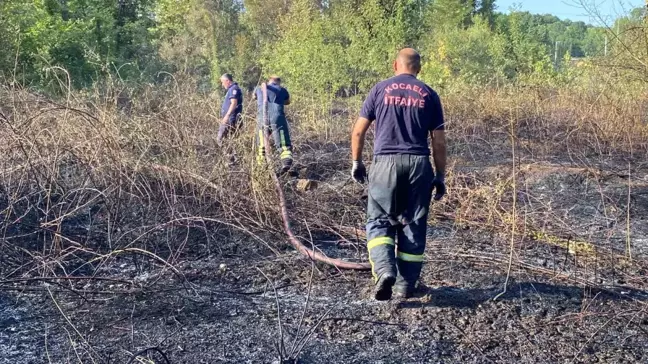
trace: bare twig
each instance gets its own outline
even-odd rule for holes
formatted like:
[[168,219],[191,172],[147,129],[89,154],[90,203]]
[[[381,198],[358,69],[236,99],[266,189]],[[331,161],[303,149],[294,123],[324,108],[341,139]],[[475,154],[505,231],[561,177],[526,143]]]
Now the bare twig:
[[274,284],[268,277],[264,272],[257,267],[256,269],[263,275],[266,280],[272,287],[274,292],[277,310],[277,315],[279,335],[280,337],[277,344],[278,352],[279,350],[280,360],[282,361],[284,360],[286,352],[284,345],[284,340],[283,325],[281,319],[281,313],[278,294],[276,288]]
[[516,210],[517,200],[516,177],[516,156],[515,147],[517,138],[517,134],[515,125],[516,119],[511,114],[510,123],[510,131],[512,159],[512,195],[513,203],[512,201],[511,232],[509,251],[509,259],[506,278],[503,289],[504,290],[492,299],[497,300],[507,292],[513,261],[515,247],[516,225]]
[[134,354],[127,364],[129,364],[133,363],[141,356],[150,352],[156,352],[160,354],[164,360],[166,364],[171,364],[171,363],[167,356],[162,350],[157,347],[150,347],[152,348],[147,348],[138,352]]
[[[67,323],[74,331],[77,335],[86,345],[89,350],[95,355],[99,356],[94,350],[92,346],[88,342],[84,336],[80,333],[76,327],[70,320],[66,314],[65,314],[50,290],[48,287],[48,292],[55,306],[61,315]],[[96,362],[93,356],[89,356],[94,364]]]
[[[311,259],[311,272],[308,284],[308,289],[306,301],[303,309],[301,315],[298,326],[293,343],[290,350],[290,358],[296,358],[297,355],[296,350],[297,341],[299,337],[299,334],[305,318],[306,313],[308,309],[309,304],[311,295],[313,280],[315,269],[315,262]],[[314,243],[312,239],[312,235],[310,235],[311,246],[313,250],[314,247]],[[305,220],[304,222],[306,226],[308,226]],[[310,234],[310,228],[308,233]]]

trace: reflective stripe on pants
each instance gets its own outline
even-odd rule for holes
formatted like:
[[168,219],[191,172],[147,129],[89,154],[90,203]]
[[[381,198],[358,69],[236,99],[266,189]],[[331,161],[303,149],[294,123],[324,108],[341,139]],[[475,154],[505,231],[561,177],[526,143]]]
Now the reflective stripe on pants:
[[[271,118],[269,127],[274,145],[279,154],[281,159],[291,159],[293,158],[290,134],[287,122],[284,116],[281,116],[276,118]],[[264,138],[267,134],[263,131],[267,130],[268,126],[264,126],[261,122],[261,116],[259,116],[257,124],[257,143],[259,152],[258,156],[265,156],[265,151]]]
[[376,281],[384,274],[388,273],[394,276],[396,275],[395,270],[389,268],[394,266],[395,260],[395,243],[393,238],[387,237],[376,237],[375,239],[369,240],[367,246],[369,254],[369,259],[372,269],[372,275]]

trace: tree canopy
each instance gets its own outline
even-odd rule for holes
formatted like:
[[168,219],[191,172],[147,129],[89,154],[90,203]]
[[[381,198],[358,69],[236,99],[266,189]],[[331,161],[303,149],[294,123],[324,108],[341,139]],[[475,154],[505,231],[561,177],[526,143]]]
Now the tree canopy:
[[566,58],[600,57],[627,49],[624,36],[645,25],[645,9],[636,9],[626,17],[619,19],[612,29],[526,12],[497,13],[495,0],[139,0],[15,0],[0,2],[0,77],[45,90],[65,71],[73,88],[84,88],[99,84],[107,78],[116,78],[126,82],[160,82],[163,74],[181,72],[198,77],[214,85],[222,72],[231,72],[245,87],[253,87],[263,75],[280,73],[297,92],[332,95],[366,90],[375,81],[390,74],[390,62],[398,48],[409,46],[419,49],[424,59],[422,78],[436,87],[459,81],[489,85],[552,76]]

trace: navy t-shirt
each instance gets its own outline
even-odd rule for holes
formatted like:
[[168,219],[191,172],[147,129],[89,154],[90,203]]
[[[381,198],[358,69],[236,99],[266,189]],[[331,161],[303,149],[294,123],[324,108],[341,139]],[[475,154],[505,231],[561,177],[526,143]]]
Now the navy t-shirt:
[[[289,92],[284,87],[277,85],[273,83],[267,83],[267,91],[268,103],[277,104],[279,109],[282,114],[284,110],[284,105],[286,101],[290,98]],[[263,92],[261,87],[257,87],[255,91],[259,109],[263,107]]]
[[389,154],[405,154],[426,155],[430,154],[428,139],[430,131],[444,129],[444,118],[441,103],[438,95],[433,89],[410,74],[402,74],[378,83],[373,87],[363,105],[360,116],[375,122],[374,155]]
[[224,117],[227,113],[231,104],[231,100],[234,99],[238,100],[237,106],[232,114],[229,118],[235,118],[238,114],[242,112],[243,106],[243,98],[241,90],[237,83],[233,83],[227,90],[224,101],[222,105],[221,113],[221,117]]

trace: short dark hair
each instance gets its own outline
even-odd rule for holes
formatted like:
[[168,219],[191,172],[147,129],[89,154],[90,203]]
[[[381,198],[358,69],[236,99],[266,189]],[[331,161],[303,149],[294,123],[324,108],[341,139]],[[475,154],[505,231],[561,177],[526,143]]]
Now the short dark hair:
[[226,79],[230,81],[233,81],[233,77],[232,75],[228,73],[224,73],[220,78],[222,79]]

